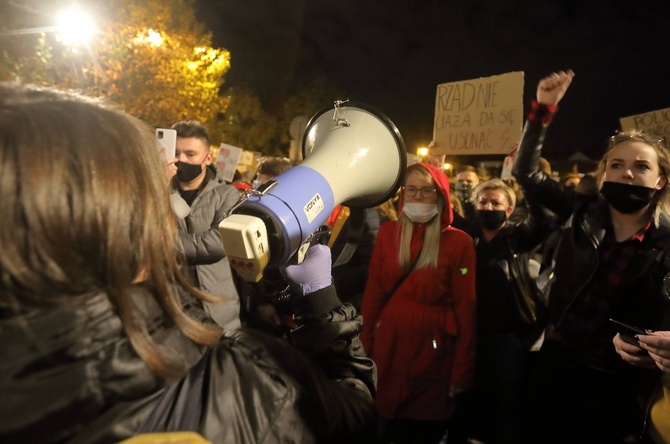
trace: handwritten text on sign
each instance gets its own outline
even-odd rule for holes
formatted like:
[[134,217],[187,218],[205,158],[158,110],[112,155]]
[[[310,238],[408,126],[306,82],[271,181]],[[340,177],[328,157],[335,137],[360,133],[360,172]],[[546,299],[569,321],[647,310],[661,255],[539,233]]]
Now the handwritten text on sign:
[[441,84],[437,88],[433,139],[438,143],[433,154],[470,155],[475,154],[507,154],[515,142],[520,138],[523,120],[523,92],[524,72],[512,72],[505,74],[484,78]]
[[666,140],[670,140],[670,108],[666,108],[660,110],[652,111],[642,114],[626,117],[620,119],[621,128],[626,131],[635,130],[635,129],[648,131],[665,138]]

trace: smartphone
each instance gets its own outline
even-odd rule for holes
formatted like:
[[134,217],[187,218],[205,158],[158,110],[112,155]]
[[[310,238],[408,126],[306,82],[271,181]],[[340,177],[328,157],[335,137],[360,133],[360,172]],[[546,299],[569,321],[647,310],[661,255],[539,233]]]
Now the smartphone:
[[608,319],[619,327],[619,333],[623,335],[624,334],[629,336],[642,335],[646,335],[647,333],[646,331],[638,327],[627,324],[614,319]]
[[158,151],[165,149],[165,155],[166,159],[174,158],[176,154],[176,144],[177,134],[176,130],[172,129],[162,128],[157,128],[155,131]]

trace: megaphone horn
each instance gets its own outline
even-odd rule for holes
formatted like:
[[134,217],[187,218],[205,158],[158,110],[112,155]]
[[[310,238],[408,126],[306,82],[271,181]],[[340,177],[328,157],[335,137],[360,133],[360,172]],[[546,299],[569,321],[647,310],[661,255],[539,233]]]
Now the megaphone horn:
[[325,108],[310,119],[303,136],[303,162],[279,175],[257,193],[253,193],[222,222],[219,227],[225,249],[231,264],[246,281],[259,281],[266,266],[279,266],[285,264],[308,238],[324,223],[337,204],[358,208],[367,208],[381,204],[393,196],[402,182],[406,168],[406,152],[404,142],[397,128],[385,115],[371,107],[360,103],[336,101],[334,107]]

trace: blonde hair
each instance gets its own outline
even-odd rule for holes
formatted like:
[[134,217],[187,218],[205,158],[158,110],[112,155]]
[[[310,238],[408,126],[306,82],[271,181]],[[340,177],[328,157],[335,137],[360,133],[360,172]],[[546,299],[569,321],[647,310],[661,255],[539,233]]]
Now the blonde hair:
[[516,194],[513,188],[507,185],[503,180],[499,179],[491,179],[479,185],[476,190],[476,197],[478,198],[481,193],[486,190],[498,190],[503,192],[506,197],[508,201],[509,206],[514,208],[516,204]]
[[620,131],[610,138],[608,148],[599,163],[594,174],[598,185],[599,190],[602,186],[604,179],[608,155],[614,148],[623,143],[630,142],[641,142],[654,149],[658,156],[659,175],[666,178],[666,184],[659,190],[655,194],[650,206],[650,211],[654,224],[658,227],[661,212],[670,213],[670,158],[667,147],[663,138],[651,133],[638,130]]
[[140,281],[185,336],[200,344],[215,344],[222,333],[220,328],[198,322],[183,311],[177,289],[201,299],[215,300],[191,286],[180,270],[177,228],[170,206],[165,168],[157,153],[153,130],[143,123],[119,110],[96,101],[69,93],[0,83],[0,212],[3,218],[0,230],[0,305],[15,312],[17,317],[34,309],[74,303],[99,292],[105,293],[116,309],[132,345],[151,370],[164,377],[177,377],[185,370],[178,351],[160,350],[147,331],[146,322],[131,298],[131,290]]
[[[442,230],[441,223],[442,216],[445,209],[445,199],[438,189],[438,215],[431,220],[427,225],[422,248],[415,266],[416,269],[432,267],[436,269],[438,261],[441,234]],[[414,224],[402,213],[399,217],[399,238],[398,263],[403,270],[408,270],[412,264],[410,248]],[[415,174],[434,185],[434,181],[428,170],[420,166],[412,168],[407,175]]]

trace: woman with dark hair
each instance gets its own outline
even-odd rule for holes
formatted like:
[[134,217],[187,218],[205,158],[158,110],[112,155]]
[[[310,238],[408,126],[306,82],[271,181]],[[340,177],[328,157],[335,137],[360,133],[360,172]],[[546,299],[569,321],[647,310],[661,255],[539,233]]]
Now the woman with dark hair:
[[554,256],[555,268],[550,291],[545,338],[529,381],[524,430],[528,433],[527,442],[615,443],[629,442],[643,424],[641,412],[636,412],[636,387],[649,383],[653,386],[660,378],[661,371],[632,367],[621,360],[612,346],[612,339],[619,331],[610,318],[655,330],[667,330],[670,325],[670,302],[663,282],[668,269],[665,263],[670,250],[670,220],[667,215],[670,193],[668,182],[670,159],[661,139],[639,131],[614,134],[600,163],[598,176],[599,192],[586,194],[565,189],[538,169],[544,137],[552,117],[573,79],[574,73],[560,71],[540,80],[537,89],[537,97],[524,130],[513,172],[527,196],[531,196],[566,221]]
[[179,240],[170,206],[164,164],[160,163],[152,130],[123,112],[88,99],[55,91],[0,84],[0,230],[0,340],[3,358],[0,363],[0,442],[116,442],[141,432],[191,430],[214,442],[367,442],[374,428],[373,363],[363,355],[357,335],[362,325],[353,308],[340,303],[330,281],[330,251],[322,245],[309,250],[304,264],[288,267],[285,272],[293,286],[299,327],[291,334],[291,344],[258,332],[238,330],[226,334],[204,314],[200,300],[219,301],[193,287],[180,271]]

